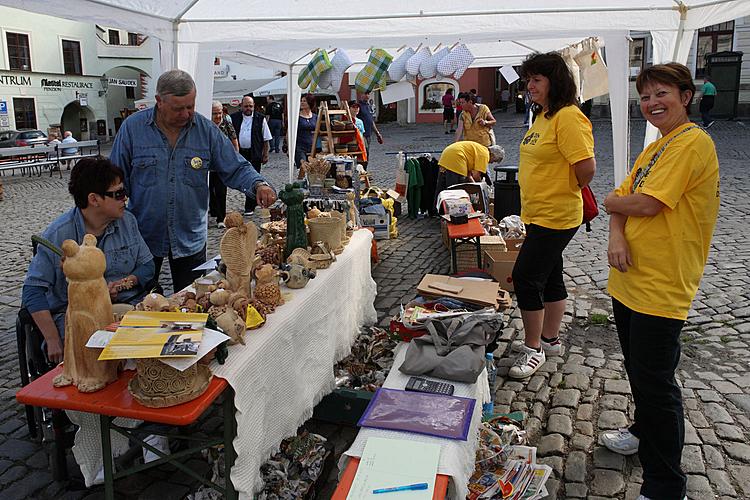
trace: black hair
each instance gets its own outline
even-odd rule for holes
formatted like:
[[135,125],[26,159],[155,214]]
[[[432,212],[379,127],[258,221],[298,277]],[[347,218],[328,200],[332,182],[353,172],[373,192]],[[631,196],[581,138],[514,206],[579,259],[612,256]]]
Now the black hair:
[[453,94],[453,88],[451,87],[449,87],[446,91],[447,94]]
[[477,98],[476,94],[468,93],[464,93],[463,97],[465,101],[468,101],[472,103],[476,104],[477,100]]
[[521,67],[521,78],[528,79],[534,75],[541,75],[549,79],[548,110],[545,114],[545,118],[551,118],[558,111],[564,107],[571,105],[577,105],[577,91],[574,78],[563,58],[557,52],[533,53],[523,63]]
[[69,193],[73,196],[75,204],[80,210],[88,207],[88,194],[93,193],[103,195],[113,184],[124,180],[124,174],[122,170],[107,159],[103,157],[97,157],[95,158],[86,158],[79,160],[73,168],[71,172],[68,188]]

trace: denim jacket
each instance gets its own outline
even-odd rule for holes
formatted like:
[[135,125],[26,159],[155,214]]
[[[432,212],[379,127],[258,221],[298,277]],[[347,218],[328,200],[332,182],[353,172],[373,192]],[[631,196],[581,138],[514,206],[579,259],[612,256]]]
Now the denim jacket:
[[[144,287],[152,279],[154,272],[153,258],[139,233],[137,223],[134,216],[126,211],[123,217],[112,222],[106,227],[103,234],[97,238],[97,247],[104,252],[106,259],[106,269],[104,277],[107,282],[113,282],[133,274],[138,277],[139,286],[133,289],[120,292],[114,302],[124,303],[139,302]],[[22,291],[22,302],[31,313],[41,310],[61,310],[67,306],[67,294],[68,284],[60,265],[60,257],[45,247],[40,245],[29,267]],[[60,248],[64,240],[69,239],[81,244],[86,233],[85,225],[81,211],[76,207],[59,216],[41,235]]]
[[123,169],[125,176],[124,183],[129,195],[128,207],[137,218],[140,231],[154,257],[167,257],[171,251],[173,258],[191,256],[202,250],[207,241],[208,181],[208,170],[217,172],[224,184],[254,198],[256,184],[264,180],[245,159],[237,153],[229,140],[213,122],[196,113],[190,123],[181,130],[175,146],[171,148],[166,137],[156,125],[156,108],[141,111],[127,118],[115,138],[110,158],[113,163]]

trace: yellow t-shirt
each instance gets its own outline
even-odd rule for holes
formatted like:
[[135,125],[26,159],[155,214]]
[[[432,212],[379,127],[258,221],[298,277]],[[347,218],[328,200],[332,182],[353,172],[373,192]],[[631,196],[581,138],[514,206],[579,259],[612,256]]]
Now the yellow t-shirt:
[[[625,274],[610,268],[608,290],[611,295],[630,309],[645,314],[681,320],[685,320],[702,276],[720,204],[718,161],[713,140],[703,130],[696,128],[682,134],[670,143],[635,191],[654,197],[668,207],[654,217],[629,216],[625,226],[625,236],[629,246],[633,264]],[[671,133],[648,146],[639,156],[630,175],[615,191],[620,196],[631,194],[634,181],[640,168],[645,170],[652,157],[669,139],[685,129],[688,125],[679,127]]]
[[443,150],[438,164],[447,170],[463,176],[468,176],[470,171],[474,170],[485,173],[488,165],[490,156],[488,148],[472,141],[460,141],[451,144]]
[[594,144],[591,123],[577,106],[571,105],[560,109],[550,120],[540,114],[526,134],[520,146],[519,179],[521,195],[521,218],[524,223],[537,225],[553,229],[569,229],[581,225],[583,216],[583,205],[580,188],[572,165],[582,160],[594,157]]
[[478,109],[475,117],[473,119],[470,113],[465,111],[461,113],[461,118],[463,122],[464,139],[467,141],[473,141],[485,146],[490,146],[492,143],[490,136],[489,128],[477,123],[480,119],[486,119],[490,112],[488,106],[481,104],[477,104]]

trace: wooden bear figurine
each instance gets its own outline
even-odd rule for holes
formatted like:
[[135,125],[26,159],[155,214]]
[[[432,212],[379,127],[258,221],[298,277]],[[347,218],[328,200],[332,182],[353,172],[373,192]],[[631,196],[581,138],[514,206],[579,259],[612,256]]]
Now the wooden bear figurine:
[[227,269],[226,274],[230,289],[235,292],[239,292],[248,297],[250,296],[250,285],[252,277],[253,262],[255,257],[255,250],[258,237],[257,228],[253,222],[244,223],[242,215],[237,212],[230,212],[224,219],[227,229],[220,243],[221,259],[226,263]]
[[112,306],[106,281],[103,276],[106,268],[106,261],[104,253],[96,247],[97,241],[93,235],[85,234],[81,247],[74,240],[65,240],[61,246],[64,254],[63,271],[68,281],[68,304],[65,321],[64,358],[63,372],[52,380],[55,388],[74,384],[80,392],[96,392],[117,379],[119,361],[98,361],[101,350],[84,347],[94,332],[104,328],[112,322],[113,318]]

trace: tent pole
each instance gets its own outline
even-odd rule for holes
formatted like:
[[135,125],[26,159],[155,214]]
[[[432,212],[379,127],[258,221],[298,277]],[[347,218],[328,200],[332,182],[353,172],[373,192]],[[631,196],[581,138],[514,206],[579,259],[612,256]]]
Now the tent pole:
[[[293,115],[292,111],[293,101],[292,97],[293,85],[293,63],[289,65],[289,69],[287,81],[287,100],[286,104],[287,116],[287,142],[289,177],[289,181],[291,184],[294,180],[295,167],[296,137],[297,120],[293,124]],[[299,102],[295,104],[299,107]]]
[[685,30],[685,25],[689,8],[681,1],[678,1],[678,6],[680,14],[680,20],[677,32],[672,58],[673,61],[677,61],[678,57],[678,53],[681,45]]
[[172,69],[178,68],[178,45],[179,23],[179,19],[172,22],[173,37],[172,41],[173,45],[173,52]]

